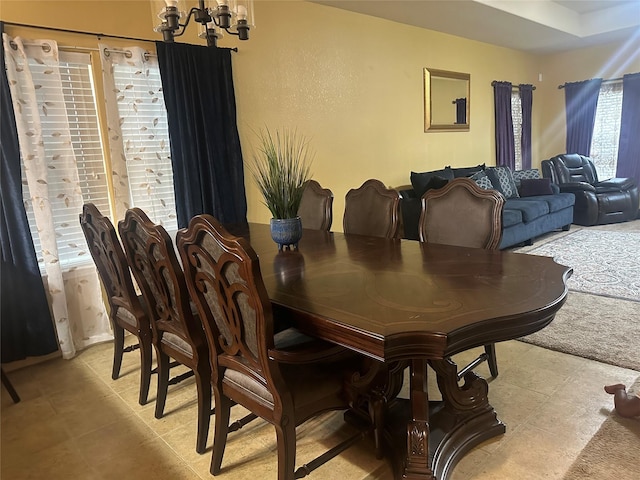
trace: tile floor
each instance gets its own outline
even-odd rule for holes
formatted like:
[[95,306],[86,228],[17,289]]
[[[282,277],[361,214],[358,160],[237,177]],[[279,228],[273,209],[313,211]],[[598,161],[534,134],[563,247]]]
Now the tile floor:
[[[195,451],[196,391],[192,379],[170,388],[165,418],[154,419],[155,386],[153,381],[148,405],[138,405],[138,357],[136,353],[125,355],[121,378],[115,381],[110,378],[112,346],[108,343],[91,347],[70,361],[58,359],[10,372],[9,376],[23,400],[14,405],[4,388],[1,397],[1,479],[6,480],[37,479],[152,479],[157,480],[212,479],[209,469],[213,424],[210,431],[208,452],[200,456]],[[507,426],[506,435],[485,442],[467,455],[454,469],[451,480],[484,479],[560,479],[612,409],[612,398],[601,389],[604,384],[615,382],[632,383],[640,373],[544,349],[516,341],[497,344],[500,374],[490,385],[490,400]],[[239,432],[230,434],[219,479],[276,479],[275,430],[263,421],[257,419]],[[371,442],[366,439],[311,473],[310,479],[387,480],[392,478],[389,464],[373,455]],[[332,446],[351,432],[339,413],[328,413],[298,428],[297,466],[305,463]],[[486,363],[477,368],[479,374],[489,376]],[[240,417],[246,413],[235,407],[233,416]],[[436,386],[430,385],[433,399],[437,394]],[[476,352],[468,352],[463,356],[471,358]]]

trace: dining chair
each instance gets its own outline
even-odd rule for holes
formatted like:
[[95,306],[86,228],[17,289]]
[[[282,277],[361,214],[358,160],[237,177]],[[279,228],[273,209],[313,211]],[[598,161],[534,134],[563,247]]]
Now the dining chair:
[[[143,300],[135,291],[129,266],[114,227],[108,217],[103,216],[97,207],[91,203],[85,203],[79,218],[81,227],[104,289],[109,307],[109,316],[114,335],[114,353],[111,379],[118,380],[124,353],[140,349],[140,377],[139,404],[144,405],[147,401],[152,371],[152,335],[150,323],[143,305]],[[124,340],[125,330],[137,336],[138,344],[124,348]]]
[[[421,199],[422,207],[419,223],[419,237],[422,242],[495,250],[499,247],[502,231],[502,211],[505,199],[496,190],[480,188],[474,181],[468,178],[457,178],[448,182],[443,188],[428,190]],[[498,370],[494,344],[487,344],[482,354],[458,372],[458,379],[463,378],[465,374],[484,361],[488,361],[489,368],[492,376],[497,378]]]
[[[163,418],[168,386],[194,375],[197,391],[198,409],[196,451],[201,454],[205,452],[211,413],[211,372],[207,342],[200,319],[193,313],[192,305],[185,281],[183,271],[178,260],[172,240],[162,226],[154,224],[140,208],[127,209],[124,220],[119,222],[119,230],[129,264],[145,298],[152,331],[158,366],[158,391],[156,399],[155,418]],[[192,370],[186,373],[170,379],[171,358]]]
[[301,219],[303,228],[307,229],[322,230],[330,231],[332,221],[332,215],[333,193],[328,189],[323,188],[316,180],[309,180],[305,183],[305,187],[300,205],[298,209],[298,215]]
[[246,240],[229,234],[216,219],[209,215],[198,215],[191,219],[188,229],[178,232],[177,243],[184,267],[187,284],[204,325],[210,348],[213,388],[216,406],[214,444],[210,471],[214,475],[220,473],[229,427],[230,407],[237,403],[274,425],[277,433],[278,480],[291,480],[305,475],[345,449],[364,435],[360,432],[294,472],[296,455],[296,427],[322,412],[349,408],[350,402],[344,390],[346,380],[358,369],[357,362],[360,356],[341,347],[306,336],[294,328],[288,328],[276,333],[274,327],[274,310],[263,282],[258,256]]
[[398,238],[401,226],[399,209],[400,201],[400,195],[397,190],[386,188],[383,183],[375,179],[368,179],[359,188],[348,190],[345,199],[345,207],[343,219],[343,228],[345,233],[392,238]]

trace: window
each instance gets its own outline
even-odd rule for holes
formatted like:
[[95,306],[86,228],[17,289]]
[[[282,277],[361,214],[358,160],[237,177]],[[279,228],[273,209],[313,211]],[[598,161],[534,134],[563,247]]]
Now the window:
[[603,83],[599,93],[590,154],[598,174],[598,178],[602,180],[615,177],[616,171],[621,120],[623,88],[622,81],[612,83]]
[[522,161],[523,157],[522,152],[522,145],[521,141],[522,137],[522,125],[523,121],[521,100],[519,90],[513,90],[511,94],[512,119],[515,151],[515,170],[522,170]]
[[[84,201],[94,203],[102,212],[109,212],[109,202],[100,131],[96,109],[95,94],[89,54],[60,52],[60,73],[72,145],[76,159],[78,175]],[[78,220],[77,208],[70,208],[61,187],[68,180],[56,174],[55,161],[65,147],[55,134],[56,128],[64,120],[47,114],[45,98],[50,87],[47,74],[47,67],[29,58],[34,83],[42,87],[35,90],[38,101],[42,106],[43,114],[39,117],[42,127],[45,153],[48,163],[48,184],[54,215],[53,222],[58,235],[59,260],[64,271],[91,260],[90,255],[78,256],[78,246],[84,246],[83,250],[87,251],[85,239]],[[23,164],[23,197],[39,263],[44,272],[41,246],[24,172]]]

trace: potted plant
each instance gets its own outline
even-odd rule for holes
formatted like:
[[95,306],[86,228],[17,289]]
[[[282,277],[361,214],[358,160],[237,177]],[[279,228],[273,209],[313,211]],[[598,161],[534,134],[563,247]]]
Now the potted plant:
[[253,164],[249,166],[254,178],[264,198],[264,203],[269,209],[273,217],[270,222],[272,239],[278,244],[279,251],[284,248],[297,249],[298,242],[302,235],[302,226],[300,218],[297,214],[304,190],[304,184],[310,177],[310,167],[313,156],[308,148],[308,141],[296,131],[287,129],[277,130],[272,134],[267,128],[258,132],[259,146],[253,156]]

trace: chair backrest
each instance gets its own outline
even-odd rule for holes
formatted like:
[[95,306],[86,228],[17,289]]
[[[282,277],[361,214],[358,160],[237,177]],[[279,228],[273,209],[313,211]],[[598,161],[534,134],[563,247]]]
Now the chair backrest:
[[165,229],[160,225],[154,224],[140,208],[127,209],[124,220],[119,223],[119,230],[129,264],[146,300],[155,342],[159,342],[166,331],[175,335],[190,345],[194,358],[197,350],[202,352],[201,348],[207,346],[200,322],[192,313],[189,294],[186,286],[182,269],[177,258],[173,243]]
[[419,224],[420,241],[434,243],[477,248],[492,249],[497,249],[500,243],[502,231],[502,211],[505,199],[495,190],[486,190],[479,187],[474,181],[467,178],[456,178],[440,189],[426,191],[422,198],[422,208]]
[[590,158],[577,154],[562,154],[551,158],[543,164],[543,173],[547,173],[553,169],[553,173],[544,176],[549,176],[553,182],[559,184],[581,182],[589,183],[593,185],[599,182],[595,166]]
[[306,229],[323,230],[329,231],[332,223],[332,214],[333,194],[331,190],[322,188],[320,184],[314,180],[307,180],[298,211],[298,215],[302,221],[302,227]]
[[242,372],[267,387],[273,383],[270,371],[275,367],[269,365],[268,352],[274,345],[274,332],[271,302],[263,282],[257,254],[245,239],[231,235],[212,215],[202,214],[192,218],[187,229],[178,232],[177,244],[183,263],[187,284],[205,329],[211,357],[211,364],[214,377],[218,377],[218,365]]
[[348,190],[345,199],[345,208],[343,220],[343,228],[345,233],[349,233],[390,238],[397,238],[400,228],[400,217],[399,212],[400,196],[397,190],[386,188],[383,183],[375,179],[371,179],[364,182],[360,188]]
[[86,241],[104,287],[113,315],[118,305],[113,303],[115,298],[120,300],[116,303],[129,305],[133,313],[138,317],[144,314],[139,300],[134,288],[128,263],[114,227],[109,218],[102,215],[96,206],[91,203],[85,203],[79,219]]

